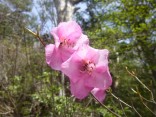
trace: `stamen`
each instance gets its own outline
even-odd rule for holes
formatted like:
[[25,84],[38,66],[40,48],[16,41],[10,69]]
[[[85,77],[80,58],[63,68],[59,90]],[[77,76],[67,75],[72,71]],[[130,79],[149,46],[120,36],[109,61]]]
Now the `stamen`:
[[93,62],[89,61],[84,61],[83,65],[84,64],[82,67],[81,71],[79,72],[85,73],[86,72],[90,75],[92,72],[95,66],[95,64]]
[[60,46],[66,47],[70,48],[68,47],[74,47],[75,43],[70,41],[70,39],[61,39],[64,41],[60,42]]

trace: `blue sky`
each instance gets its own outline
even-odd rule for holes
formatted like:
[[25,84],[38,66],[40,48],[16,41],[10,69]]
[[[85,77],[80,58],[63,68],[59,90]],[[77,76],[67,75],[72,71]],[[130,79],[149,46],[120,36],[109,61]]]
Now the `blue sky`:
[[[32,16],[36,16],[37,18],[38,25],[41,25],[41,20],[40,22],[39,14],[37,13],[39,13],[41,9],[37,2],[42,0],[33,0],[33,7],[31,13]],[[50,32],[50,30],[55,26],[50,22],[52,21],[48,20],[45,25],[44,29],[42,29],[43,33],[45,33],[46,31],[46,33]],[[87,7],[85,3],[82,2],[78,4],[75,6],[81,8],[77,11],[79,12],[82,12],[86,10]],[[87,18],[87,14],[86,16],[83,16]],[[74,20],[74,17],[73,18]]]

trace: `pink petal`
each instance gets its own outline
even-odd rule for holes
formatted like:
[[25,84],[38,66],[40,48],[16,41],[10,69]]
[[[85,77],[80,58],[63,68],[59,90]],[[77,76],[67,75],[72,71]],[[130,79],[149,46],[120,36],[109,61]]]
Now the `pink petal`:
[[88,80],[87,83],[88,81],[87,85],[89,86],[96,87],[102,89],[107,89],[112,84],[112,80],[111,76],[109,72],[108,63],[108,50],[104,49],[102,50],[98,50],[99,56],[98,61],[96,61],[96,66],[94,70],[95,71],[93,71],[90,79],[86,79]]
[[106,69],[108,65],[108,57],[109,51],[106,49],[102,49],[104,50],[100,50],[98,51],[100,56],[99,57],[98,62],[96,64],[96,68],[99,69],[100,73],[101,72],[103,71],[103,73]]
[[63,62],[70,58],[71,56],[74,52],[75,51],[71,48],[67,48],[59,47],[61,57],[63,61]]
[[69,39],[74,42],[81,36],[82,32],[81,27],[74,21],[70,21],[66,22],[63,22],[58,25],[58,28],[57,33],[60,39]]
[[98,88],[94,88],[91,92],[96,98],[98,101],[103,102],[103,100],[104,100],[106,95],[105,91]]
[[[81,36],[76,43],[76,45],[72,48],[63,48],[65,47],[61,48],[60,46],[61,52],[61,54],[63,61],[66,61],[73,53],[79,49],[79,47],[82,48],[84,48],[82,47],[87,45],[88,47],[89,41],[89,40],[87,36],[82,34]],[[80,49],[78,53],[79,54],[81,55],[79,55],[82,59],[84,54],[85,57],[86,54],[84,53],[88,52],[86,50],[88,49]]]
[[108,89],[112,84],[112,78],[110,74],[109,69],[108,70],[107,69],[105,73],[104,71],[104,76],[105,80],[104,84],[105,88],[103,89]]
[[[72,82],[75,83],[82,79],[85,79],[85,85],[89,87],[94,87],[102,89],[106,89],[111,85],[112,81],[111,77],[109,73],[108,64],[107,56],[108,56],[107,50],[98,50],[93,48],[86,45],[84,45],[76,51],[69,59],[62,64],[61,69],[63,73],[67,75]],[[90,60],[96,63],[94,68],[91,74],[90,75],[87,71],[83,71],[84,63],[85,61],[89,61],[87,60],[91,61]]]
[[[97,55],[98,53],[97,54],[96,49],[94,49],[86,45],[84,45],[76,51],[69,59],[62,64],[61,69],[62,72],[69,77],[70,80],[75,83],[76,82],[80,79],[90,79],[91,76],[86,72],[82,72],[84,71],[82,69],[84,65],[84,61],[87,61],[89,58],[90,61],[89,57],[91,57],[91,59],[94,58],[98,58],[94,56],[99,56]],[[93,51],[89,51],[89,49],[91,50]],[[91,52],[90,54],[88,53]],[[86,59],[87,57],[88,59]]]
[[60,40],[58,36],[57,31],[58,28],[56,27],[52,29],[51,34],[53,35],[55,43],[60,43]]
[[104,90],[108,89],[111,85],[112,83],[112,79],[108,69],[106,71],[101,73],[94,71],[94,72],[90,78],[88,79],[87,80],[87,81],[86,85],[90,87],[94,87],[99,88],[103,90]]
[[61,65],[61,71],[70,78],[71,81],[75,83],[76,82],[80,79],[83,79],[81,78],[85,77],[85,75],[81,73],[80,69],[82,64],[82,60],[80,56],[77,56],[79,55],[75,52],[70,58]]
[[78,49],[75,53],[74,55],[79,56],[77,57],[81,60],[85,59],[87,52],[87,47],[89,46],[85,45],[83,45],[79,48]]
[[96,64],[96,63],[99,59],[99,55],[98,51],[100,50],[90,47],[89,45],[88,47],[86,57],[86,59],[91,61],[92,62]]
[[89,45],[89,40],[87,36],[83,34],[81,36],[76,43],[75,47],[74,45],[74,50],[76,50],[80,47],[84,45]]
[[45,52],[46,60],[47,64],[53,69],[58,70],[62,69],[59,67],[61,67],[62,61],[60,54],[58,50],[55,46],[56,45],[50,44],[45,47]]
[[78,81],[79,82],[73,83],[71,80],[70,84],[70,88],[71,92],[76,98],[81,99],[85,98],[89,93],[92,89],[93,88],[86,87],[84,84],[85,81],[82,79]]
[[88,45],[84,44],[85,45],[81,45],[83,46],[78,49],[77,54],[82,60],[89,60],[93,62],[98,60],[99,55],[98,50],[93,48]]

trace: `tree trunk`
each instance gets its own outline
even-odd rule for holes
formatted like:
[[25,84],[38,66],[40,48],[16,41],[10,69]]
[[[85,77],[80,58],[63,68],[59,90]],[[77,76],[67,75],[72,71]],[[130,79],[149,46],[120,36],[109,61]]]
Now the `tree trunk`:
[[[70,0],[54,0],[55,5],[56,9],[57,20],[57,24],[61,23],[60,22],[72,20],[74,9],[74,7]],[[65,96],[65,78],[63,73],[61,73],[61,83],[62,87],[61,85],[62,89],[61,87],[59,94],[61,96]]]
[[61,23],[60,22],[72,20],[74,9],[74,7],[70,0],[54,0],[54,2],[56,7],[57,17],[57,23]]

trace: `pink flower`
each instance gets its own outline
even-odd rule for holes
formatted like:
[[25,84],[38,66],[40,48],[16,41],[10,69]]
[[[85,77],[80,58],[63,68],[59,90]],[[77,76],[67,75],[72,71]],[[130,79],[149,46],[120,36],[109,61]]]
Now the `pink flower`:
[[70,88],[71,92],[76,98],[81,99],[85,98],[90,92],[90,91],[94,88],[90,87],[85,86],[85,80],[80,80],[75,83],[71,81],[73,80],[70,80]]
[[61,64],[69,58],[81,45],[85,44],[89,44],[89,41],[87,36],[82,34],[82,31],[79,25],[74,21],[69,21],[67,22],[63,22],[58,25],[58,27],[55,27],[51,32],[54,38],[55,44],[50,44],[45,47],[45,51],[46,59],[47,64],[52,68],[56,70],[60,70]]
[[98,101],[103,102],[103,100],[104,100],[106,95],[105,90],[102,90],[98,88],[94,88],[91,92],[95,97]]
[[71,91],[74,96],[80,99],[81,99],[87,96],[90,91],[94,88],[98,88],[102,90],[106,90],[112,84],[112,80],[111,76],[109,72],[108,65],[108,50],[105,49],[101,50],[95,49],[89,46],[85,45],[80,48],[66,61],[62,64],[62,68],[61,69],[64,74],[68,76],[71,82]]

